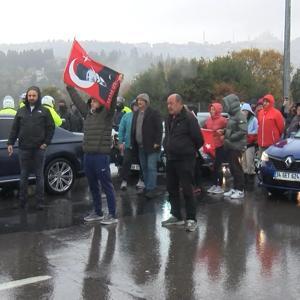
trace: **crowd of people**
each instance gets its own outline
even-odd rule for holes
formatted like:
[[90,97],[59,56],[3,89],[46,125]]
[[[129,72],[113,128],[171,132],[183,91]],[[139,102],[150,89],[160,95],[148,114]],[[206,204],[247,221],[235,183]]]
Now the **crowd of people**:
[[[151,106],[151,99],[147,93],[141,93],[130,103],[130,107],[125,106],[125,98],[115,96],[108,110],[94,98],[90,98],[86,104],[74,87],[66,86],[72,102],[70,111],[64,99],[58,101],[58,111],[55,110],[55,99],[50,96],[41,97],[41,93],[38,87],[30,87],[22,97],[18,110],[15,110],[14,98],[7,96],[3,99],[3,108],[0,113],[15,116],[8,142],[8,154],[12,155],[14,142],[19,139],[19,155],[21,170],[20,196],[21,206],[25,207],[27,203],[27,186],[30,167],[34,170],[37,179],[36,200],[39,209],[44,197],[43,187],[44,183],[43,174],[45,151],[52,138],[56,125],[72,131],[83,131],[84,168],[93,201],[93,211],[83,219],[87,222],[98,221],[105,225],[117,223],[116,202],[115,192],[110,173],[111,135],[113,128],[118,131],[118,148],[122,157],[122,162],[120,170],[121,190],[127,190],[131,164],[134,158],[138,159],[141,168],[136,192],[150,200],[158,196],[157,183],[157,164],[162,147],[166,155],[166,186],[171,206],[171,217],[162,222],[162,226],[185,225],[187,231],[194,231],[197,227],[195,189],[199,181],[198,169],[199,151],[204,142],[196,115],[184,103],[183,97],[178,94],[172,94],[165,100],[169,115],[163,120],[161,114]],[[222,194],[233,199],[242,199],[245,195],[245,182],[255,177],[255,156],[284,137],[289,137],[300,128],[300,103],[287,108],[288,102],[284,102],[281,111],[274,107],[275,101],[271,94],[265,95],[255,103],[246,103],[234,94],[229,94],[221,102],[213,101],[208,108],[210,115],[202,127],[212,131],[215,154],[213,166],[212,185],[206,192],[214,194]],[[222,164],[228,162],[233,181],[233,187],[225,192],[223,185]],[[104,216],[101,199],[101,189],[106,195],[109,213]],[[185,216],[182,215],[180,195],[184,198]],[[163,123],[165,133],[163,138]]]
[[[42,106],[49,110],[55,126],[60,127],[73,132],[83,132],[83,119],[81,115],[75,105],[73,104],[68,108],[65,99],[59,99],[55,100],[51,95],[46,95],[40,99]],[[23,93],[19,98],[19,102],[15,104],[15,101],[13,97],[9,95],[5,96],[2,102],[2,109],[0,109],[0,116],[3,115],[16,116],[18,108],[26,107],[26,97],[27,93]]]

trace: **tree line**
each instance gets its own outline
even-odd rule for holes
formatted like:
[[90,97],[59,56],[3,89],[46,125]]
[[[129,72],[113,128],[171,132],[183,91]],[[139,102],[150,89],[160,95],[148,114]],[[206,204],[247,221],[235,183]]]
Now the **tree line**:
[[[283,56],[278,52],[274,50],[244,49],[238,52],[231,52],[224,56],[220,56],[210,60],[198,59],[189,60],[185,59],[176,60],[172,59],[168,59],[150,67],[147,71],[137,76],[124,95],[131,100],[138,94],[142,92],[148,92],[153,101],[155,106],[160,109],[165,109],[165,103],[167,96],[171,93],[176,92],[182,95],[187,103],[194,104],[204,111],[212,100],[220,100],[226,95],[230,93],[235,93],[239,96],[241,100],[253,102],[268,93],[272,93],[277,100],[282,99]],[[300,69],[295,72],[291,85],[291,93],[295,102],[300,101]]]
[[[195,59],[163,57],[150,54],[139,54],[135,48],[129,52],[115,51],[107,52],[103,50],[88,53],[92,58],[124,74],[126,78],[122,84],[121,94],[126,98],[128,103],[142,92],[147,92],[150,96],[155,107],[166,110],[165,102],[168,95],[173,92],[182,94],[186,102],[198,106],[203,111],[207,110],[208,104],[213,100],[220,100],[225,94],[234,93],[239,95],[241,99],[247,101],[257,99],[267,93],[272,93],[277,100],[282,98],[283,56],[275,50],[246,49],[232,52],[224,56],[218,56],[212,59]],[[67,98],[62,76],[67,58],[63,59],[54,58],[53,49],[47,50],[26,50],[19,52],[10,50],[6,53],[0,51],[0,98],[8,94],[16,98],[31,85],[38,85],[47,93],[57,98]],[[291,84],[291,92],[294,102],[300,101],[300,69],[296,69]]]

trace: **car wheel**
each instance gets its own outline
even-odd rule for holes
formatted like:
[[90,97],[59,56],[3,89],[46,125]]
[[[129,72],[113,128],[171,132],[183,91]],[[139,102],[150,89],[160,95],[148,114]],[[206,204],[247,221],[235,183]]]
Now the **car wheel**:
[[67,160],[62,158],[58,158],[60,159],[55,159],[49,162],[46,167],[45,172],[45,186],[47,191],[51,194],[63,194],[70,190],[75,180],[75,174],[73,165]]

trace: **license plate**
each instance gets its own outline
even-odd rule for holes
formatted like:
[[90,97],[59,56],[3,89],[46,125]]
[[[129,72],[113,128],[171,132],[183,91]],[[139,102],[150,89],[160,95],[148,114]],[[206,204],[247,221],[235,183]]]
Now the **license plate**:
[[300,173],[286,172],[280,171],[276,171],[274,174],[273,179],[277,180],[292,181],[296,182],[300,182]]

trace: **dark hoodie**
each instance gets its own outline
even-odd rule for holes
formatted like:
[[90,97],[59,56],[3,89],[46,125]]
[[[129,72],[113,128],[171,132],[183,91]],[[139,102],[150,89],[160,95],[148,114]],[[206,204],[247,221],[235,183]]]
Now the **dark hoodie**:
[[[8,145],[13,145],[18,137],[19,139],[19,149],[32,149],[39,148],[43,144],[49,145],[54,134],[55,126],[51,115],[48,109],[43,107],[41,104],[41,97],[40,88],[33,86],[28,89],[26,94],[25,105],[21,108],[19,108],[13,122],[12,128],[9,136]],[[34,109],[31,111],[30,105],[28,101],[28,91],[35,90],[38,94],[38,99],[34,106]]]
[[228,120],[225,132],[224,146],[226,149],[242,151],[246,150],[247,142],[247,121],[245,115],[241,111],[239,98],[235,94],[231,94],[222,99],[224,103],[223,106],[224,112],[227,112],[229,115],[229,120]]
[[220,129],[225,129],[227,123],[227,119],[221,115],[223,108],[221,104],[219,103],[212,103],[209,107],[209,111],[211,110],[211,106],[215,108],[215,115],[208,118],[205,123],[203,128],[213,130],[213,135],[215,149],[220,147],[223,146],[224,142],[224,135],[221,135],[216,131]]

